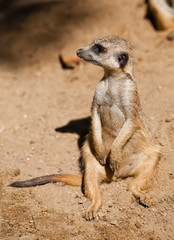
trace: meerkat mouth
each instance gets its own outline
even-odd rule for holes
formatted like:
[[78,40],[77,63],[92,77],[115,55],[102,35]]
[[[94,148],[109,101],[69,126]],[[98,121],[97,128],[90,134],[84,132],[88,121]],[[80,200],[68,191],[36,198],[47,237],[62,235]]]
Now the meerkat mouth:
[[89,57],[89,58],[85,56],[81,56],[81,58],[88,62],[93,64],[98,65],[98,62],[91,57]]
[[82,58],[86,61],[94,64],[98,64],[96,60],[94,59],[93,59],[92,55],[88,55],[84,56],[86,55],[81,55],[81,59]]
[[94,64],[98,65],[98,62],[95,60],[91,59],[89,60],[85,60],[87,61]]

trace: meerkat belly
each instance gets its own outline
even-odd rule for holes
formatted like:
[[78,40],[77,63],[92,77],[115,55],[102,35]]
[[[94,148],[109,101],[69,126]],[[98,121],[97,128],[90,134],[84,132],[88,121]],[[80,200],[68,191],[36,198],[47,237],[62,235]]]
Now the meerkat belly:
[[146,149],[144,148],[144,144],[146,140],[141,132],[141,131],[138,130],[134,132],[134,133],[131,137],[126,143],[122,149],[121,154],[121,160],[118,164],[118,169],[117,176],[120,177],[131,176],[141,164],[144,160],[144,158],[147,158]]
[[125,118],[123,114],[117,105],[108,106],[103,105],[105,106],[100,106],[100,115],[102,127],[102,137],[103,143],[106,149],[106,150],[110,151],[110,148],[113,142],[117,136],[119,132],[123,126],[125,121]]
[[135,131],[131,137],[126,143],[123,147],[122,150],[122,157],[123,161],[125,159],[129,159],[133,156],[132,155],[136,156],[135,155],[142,151],[141,145],[140,142],[142,137],[141,133],[137,130],[138,131]]

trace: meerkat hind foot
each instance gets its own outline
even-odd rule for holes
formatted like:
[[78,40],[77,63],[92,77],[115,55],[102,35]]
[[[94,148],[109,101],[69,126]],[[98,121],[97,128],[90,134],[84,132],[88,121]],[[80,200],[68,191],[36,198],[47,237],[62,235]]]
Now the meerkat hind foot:
[[152,201],[150,197],[145,193],[142,191],[140,186],[138,186],[135,182],[135,180],[131,182],[131,185],[130,183],[128,189],[129,187],[129,189],[137,200],[139,201],[139,204],[147,208],[151,206],[152,205]]
[[96,217],[99,210],[101,206],[101,200],[98,199],[97,201],[93,201],[88,208],[85,213],[85,218],[87,221],[91,221],[92,220]]
[[174,31],[170,32],[167,36],[167,39],[171,41],[174,40]]
[[153,205],[153,202],[151,198],[146,194],[145,193],[143,197],[140,197],[139,202],[139,204],[146,208],[147,208]]

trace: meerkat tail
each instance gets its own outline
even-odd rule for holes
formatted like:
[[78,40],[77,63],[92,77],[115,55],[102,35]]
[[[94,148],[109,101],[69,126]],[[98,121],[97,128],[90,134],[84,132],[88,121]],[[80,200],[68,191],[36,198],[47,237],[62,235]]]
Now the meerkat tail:
[[47,184],[48,183],[53,183],[60,182],[64,183],[68,185],[75,186],[81,186],[82,184],[82,176],[80,175],[62,174],[52,174],[54,175],[49,175],[38,177],[31,179],[23,181],[18,181],[14,182],[9,185],[11,187],[15,187],[19,188],[30,187]]

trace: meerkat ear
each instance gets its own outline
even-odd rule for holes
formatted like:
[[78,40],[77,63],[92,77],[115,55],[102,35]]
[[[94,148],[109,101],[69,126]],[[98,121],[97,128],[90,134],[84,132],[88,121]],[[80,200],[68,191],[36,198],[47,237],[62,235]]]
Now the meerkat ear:
[[121,68],[124,68],[128,61],[129,57],[128,53],[124,52],[120,53],[117,55],[118,62]]

